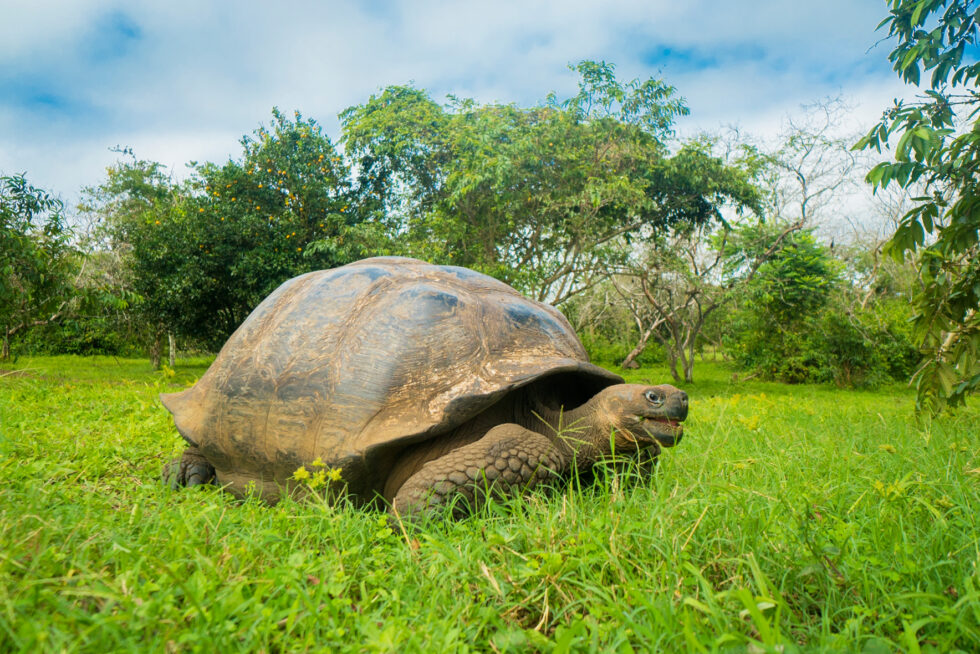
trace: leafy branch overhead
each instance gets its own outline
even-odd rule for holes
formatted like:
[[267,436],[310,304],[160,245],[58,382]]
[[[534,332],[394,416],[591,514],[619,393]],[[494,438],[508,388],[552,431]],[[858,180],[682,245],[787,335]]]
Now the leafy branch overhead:
[[926,356],[916,375],[919,407],[933,410],[962,403],[967,395],[980,387],[980,367],[976,356],[980,345],[980,250],[980,199],[977,192],[980,179],[980,95],[976,90],[980,67],[977,61],[979,3],[975,0],[893,0],[888,17],[879,25],[896,44],[889,57],[897,74],[907,83],[921,86],[926,73],[930,78],[922,96],[914,102],[899,101],[885,112],[880,122],[854,147],[882,151],[897,136],[893,161],[875,165],[866,178],[877,189],[884,189],[892,182],[909,189],[920,189],[915,206],[904,215],[886,249],[897,260],[915,256],[922,284],[915,300],[915,333]]

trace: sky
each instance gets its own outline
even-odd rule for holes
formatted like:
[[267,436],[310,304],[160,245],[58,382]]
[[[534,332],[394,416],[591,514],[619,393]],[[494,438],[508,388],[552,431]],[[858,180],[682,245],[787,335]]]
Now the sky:
[[792,2],[785,0],[683,0],[609,1],[550,0],[438,1],[216,1],[0,0],[0,174],[26,173],[30,182],[73,202],[82,187],[98,184],[118,156],[111,147],[130,147],[139,158],[162,162],[182,177],[189,161],[222,162],[241,155],[240,137],[269,122],[271,107],[317,119],[335,141],[339,134],[337,114],[391,84],[413,83],[441,101],[448,93],[481,101],[536,105],[552,90],[562,98],[574,94],[578,76],[567,67],[584,59],[612,62],[620,79],[661,77],[686,99],[691,113],[676,123],[679,136],[736,126],[750,134],[772,137],[804,104],[839,95],[850,104],[847,129],[868,128],[895,97],[909,94],[887,63],[888,46],[874,30],[885,14],[884,0],[831,0]]

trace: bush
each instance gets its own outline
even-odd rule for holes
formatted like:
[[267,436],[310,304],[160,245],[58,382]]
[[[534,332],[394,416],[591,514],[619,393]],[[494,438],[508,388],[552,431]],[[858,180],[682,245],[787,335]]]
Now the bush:
[[875,387],[890,380],[906,380],[912,375],[920,356],[912,342],[908,322],[908,306],[898,299],[882,302],[867,308],[849,307],[843,294],[836,294],[823,309],[794,323],[792,330],[760,320],[758,316],[745,312],[736,323],[736,335],[730,346],[739,363],[764,378],[791,383],[833,383],[842,387]]
[[139,350],[131,341],[111,320],[104,317],[81,317],[62,321],[31,332],[18,342],[17,347],[19,351],[37,354],[115,355],[135,355]]

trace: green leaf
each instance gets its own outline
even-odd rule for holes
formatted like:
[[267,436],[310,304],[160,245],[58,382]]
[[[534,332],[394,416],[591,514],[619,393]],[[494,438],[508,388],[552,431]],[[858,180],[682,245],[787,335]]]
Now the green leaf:
[[944,362],[938,362],[934,370],[937,380],[938,380],[945,395],[949,396],[955,383],[956,383],[957,379],[955,372],[951,366]]
[[896,152],[895,157],[898,161],[905,162],[909,161],[909,157],[908,152],[910,148],[910,141],[913,136],[913,131],[909,130],[903,133],[896,146]]
[[920,23],[920,18],[922,18],[923,11],[926,7],[926,3],[925,0],[920,0],[916,3],[909,22],[912,27],[918,26]]

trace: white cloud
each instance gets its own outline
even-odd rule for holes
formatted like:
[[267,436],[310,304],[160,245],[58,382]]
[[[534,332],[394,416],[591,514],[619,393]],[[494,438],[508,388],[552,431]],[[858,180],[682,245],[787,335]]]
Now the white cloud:
[[4,18],[0,23],[0,60],[9,65],[35,56],[39,51],[39,44],[44,44],[45,48],[74,39],[89,27],[92,15],[112,5],[104,0],[74,0],[67,2],[60,0],[1,0],[0,13]]
[[220,161],[239,152],[238,138],[267,120],[272,105],[316,118],[336,137],[336,114],[386,85],[414,82],[440,99],[449,92],[483,101],[539,102],[547,92],[573,93],[577,79],[565,65],[587,58],[616,62],[621,78],[663,75],[688,99],[693,114],[680,123],[683,134],[736,122],[754,131],[763,131],[803,103],[838,93],[860,99],[860,105],[873,119],[901,87],[888,70],[885,47],[866,53],[877,37],[872,31],[884,11],[878,4],[833,0],[805,5],[784,2],[628,1],[597,3],[584,0],[501,0],[492,4],[432,0],[351,3],[308,0],[274,4],[262,2],[49,2],[0,0],[0,13],[15,18],[0,25],[0,99],[0,171],[27,170],[32,180],[68,195],[99,180],[113,155],[106,148],[117,144],[133,146],[138,156],[178,166],[191,159]]

